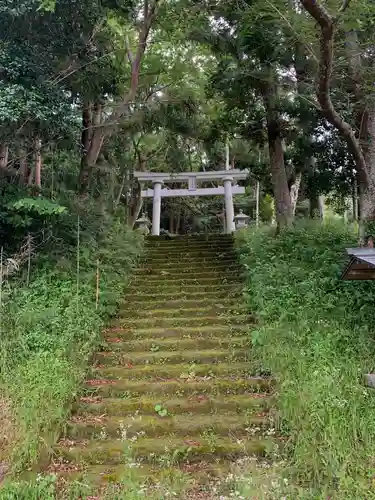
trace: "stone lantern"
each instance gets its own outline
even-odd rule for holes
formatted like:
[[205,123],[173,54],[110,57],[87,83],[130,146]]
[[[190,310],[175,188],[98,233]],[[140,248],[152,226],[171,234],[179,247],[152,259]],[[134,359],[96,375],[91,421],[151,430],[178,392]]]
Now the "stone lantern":
[[150,233],[150,229],[149,228],[151,223],[146,214],[147,213],[142,213],[142,216],[136,220],[135,225],[136,229],[144,235],[146,236]]
[[237,214],[234,218],[235,226],[236,230],[244,229],[244,228],[248,227],[249,218],[251,218],[249,216],[243,213],[243,210],[240,210],[238,216]]

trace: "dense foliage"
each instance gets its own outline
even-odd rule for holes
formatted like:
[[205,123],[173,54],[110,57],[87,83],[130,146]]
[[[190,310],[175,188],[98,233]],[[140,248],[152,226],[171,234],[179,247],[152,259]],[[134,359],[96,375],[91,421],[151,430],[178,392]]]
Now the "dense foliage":
[[11,282],[7,280],[2,282],[2,305],[0,317],[1,347],[0,384],[2,398],[10,405],[13,432],[0,438],[1,445],[0,460],[11,460],[12,467],[16,469],[34,464],[49,443],[53,443],[62,424],[69,413],[72,401],[86,372],[88,358],[100,341],[100,334],[104,321],[115,312],[131,271],[142,248],[142,242],[137,234],[127,229],[122,220],[104,213],[96,216],[92,205],[88,216],[65,222],[65,238],[60,227],[60,238],[50,234],[49,240],[44,242],[36,258],[21,268]]
[[[314,85],[320,58],[313,26],[306,13],[291,2],[193,2],[186,0],[170,3],[159,0],[148,2],[45,2],[26,0],[21,3],[7,2],[1,6],[0,19],[4,27],[0,40],[0,168],[4,184],[12,184],[13,199],[41,193],[50,199],[67,190],[103,197],[114,206],[125,205],[127,222],[132,226],[141,209],[139,190],[133,179],[134,170],[182,171],[224,167],[228,145],[230,166],[250,169],[252,187],[257,179],[261,182],[261,196],[273,195],[279,224],[289,223],[295,214],[297,199],[309,199],[312,217],[319,207],[318,196],[332,194],[346,208],[353,204],[353,218],[357,216],[357,186],[366,189],[368,182],[357,168],[352,147],[346,143],[346,134],[321,111]],[[336,90],[331,92],[333,104],[354,131],[371,134],[370,119],[372,102],[373,52],[367,45],[374,15],[372,7],[360,4],[364,11],[359,15],[350,5],[339,18],[333,56],[340,62],[333,67],[332,78]],[[215,201],[195,209],[197,201],[187,205],[169,199],[163,206],[165,229],[187,231],[191,225],[190,215],[210,218],[212,205],[217,213],[221,202]],[[242,204],[252,213],[253,193],[250,189]],[[340,10],[338,2],[332,1],[331,11]],[[347,74],[355,84],[348,85]]]
[[344,282],[339,280],[344,264],[345,247],[356,241],[352,229],[340,223],[328,223],[323,225],[302,224],[276,237],[269,230],[246,233],[241,244],[242,260],[247,270],[247,295],[249,307],[260,323],[251,334],[260,365],[263,370],[270,370],[276,378],[278,387],[279,431],[287,437],[286,445],[292,468],[280,471],[297,487],[292,490],[276,491],[281,496],[289,493],[292,498],[372,498],[373,449],[375,441],[374,413],[375,409],[374,394],[363,384],[363,374],[373,372],[375,347],[373,333],[375,289],[366,282]]

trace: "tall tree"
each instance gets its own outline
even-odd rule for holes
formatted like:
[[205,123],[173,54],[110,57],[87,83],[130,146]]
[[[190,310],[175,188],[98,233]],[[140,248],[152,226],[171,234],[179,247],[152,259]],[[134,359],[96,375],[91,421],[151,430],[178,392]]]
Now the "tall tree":
[[[202,3],[202,12],[206,11],[206,19],[202,21],[202,26],[196,30],[195,38],[210,45],[219,62],[215,82],[225,99],[244,111],[245,116],[257,100],[261,100],[264,111],[263,116],[266,122],[271,178],[275,200],[276,216],[279,227],[289,225],[293,218],[293,209],[288,182],[284,151],[285,127],[286,123],[282,108],[285,95],[283,88],[287,79],[285,74],[290,68],[293,56],[286,42],[286,35],[283,25],[276,22],[274,5],[256,0],[240,3],[236,2],[222,2],[218,0],[208,7]],[[276,4],[283,9],[283,1]]]
[[[353,156],[359,180],[361,195],[361,220],[366,221],[375,220],[375,93],[373,83],[375,75],[375,49],[372,36],[375,19],[375,5],[371,2],[360,2],[360,8],[350,13],[350,0],[345,0],[336,7],[336,13],[332,14],[327,7],[317,0],[301,0],[302,5],[318,24],[320,32],[319,67],[317,87],[317,98],[324,116],[339,132],[346,142],[349,150]],[[347,119],[338,110],[332,99],[331,86],[333,75],[333,68],[338,49],[338,40],[341,36],[346,46],[344,50],[340,50],[340,57],[346,60],[350,81],[348,89],[354,99],[354,104]]]

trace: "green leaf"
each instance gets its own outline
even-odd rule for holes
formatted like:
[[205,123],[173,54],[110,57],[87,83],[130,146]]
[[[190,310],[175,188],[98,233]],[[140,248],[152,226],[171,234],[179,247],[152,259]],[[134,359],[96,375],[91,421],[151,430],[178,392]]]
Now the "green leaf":
[[54,12],[56,7],[56,0],[42,0],[37,10],[39,11]]
[[162,405],[158,404],[154,407],[155,412],[159,413],[162,409]]

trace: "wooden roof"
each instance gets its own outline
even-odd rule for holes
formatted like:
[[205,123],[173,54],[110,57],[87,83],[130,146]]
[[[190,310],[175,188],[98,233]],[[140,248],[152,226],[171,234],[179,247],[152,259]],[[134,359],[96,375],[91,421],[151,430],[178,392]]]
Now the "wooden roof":
[[363,247],[358,248],[347,248],[347,252],[350,257],[350,260],[343,273],[341,277],[344,280],[375,280],[375,248]]

